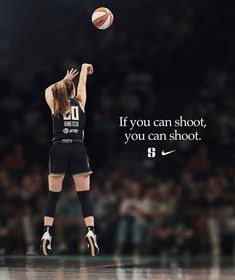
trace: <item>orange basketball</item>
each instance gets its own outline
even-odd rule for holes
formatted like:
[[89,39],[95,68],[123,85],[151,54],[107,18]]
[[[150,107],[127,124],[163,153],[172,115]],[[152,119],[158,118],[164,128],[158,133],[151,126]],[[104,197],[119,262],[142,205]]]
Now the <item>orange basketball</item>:
[[109,9],[102,7],[95,10],[92,15],[92,21],[95,27],[102,30],[109,28],[112,24],[114,19],[112,12]]

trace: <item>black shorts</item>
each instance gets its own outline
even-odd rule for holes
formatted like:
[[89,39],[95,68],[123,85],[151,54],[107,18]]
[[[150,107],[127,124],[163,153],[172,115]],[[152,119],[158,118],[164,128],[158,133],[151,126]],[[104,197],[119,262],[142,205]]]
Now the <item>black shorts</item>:
[[49,154],[49,175],[60,175],[64,174],[68,172],[72,175],[87,175],[92,173],[89,163],[89,159],[87,155],[87,151],[85,145],[81,141],[76,143],[54,143],[50,149]]

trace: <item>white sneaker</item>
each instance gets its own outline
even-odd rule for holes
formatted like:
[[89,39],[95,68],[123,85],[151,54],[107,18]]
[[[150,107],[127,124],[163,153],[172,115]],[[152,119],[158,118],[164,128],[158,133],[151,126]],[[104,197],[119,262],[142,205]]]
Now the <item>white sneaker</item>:
[[51,244],[52,238],[50,234],[48,234],[50,233],[46,231],[43,235],[41,241],[41,245],[40,247],[42,255],[50,255],[51,253]]
[[87,234],[85,238],[87,243],[87,245],[90,251],[90,254],[91,256],[95,256],[99,254],[99,248],[97,243],[96,236],[93,231],[90,230]]

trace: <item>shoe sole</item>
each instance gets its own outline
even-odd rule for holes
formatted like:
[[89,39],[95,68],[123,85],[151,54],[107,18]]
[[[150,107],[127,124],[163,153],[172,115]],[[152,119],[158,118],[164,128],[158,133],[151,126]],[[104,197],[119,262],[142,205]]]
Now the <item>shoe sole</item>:
[[95,245],[94,247],[94,241],[92,237],[88,236],[85,238],[87,243],[89,246],[90,254],[91,256],[95,256],[98,255],[98,247],[97,249]]
[[49,255],[48,254],[47,249],[48,244],[49,246],[49,241],[45,239],[44,238],[42,245],[42,254],[45,256]]

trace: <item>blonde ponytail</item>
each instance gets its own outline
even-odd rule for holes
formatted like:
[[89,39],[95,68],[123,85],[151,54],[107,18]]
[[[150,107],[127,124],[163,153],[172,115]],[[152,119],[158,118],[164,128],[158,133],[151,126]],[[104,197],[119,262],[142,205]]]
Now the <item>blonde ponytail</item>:
[[[61,117],[65,114],[70,112],[70,106],[69,99],[68,99],[71,93],[70,82],[72,85],[72,81],[69,81],[69,83],[66,79],[66,81],[62,81],[55,84],[54,85],[52,89],[54,100],[54,115],[56,118],[60,118]],[[69,89],[68,87],[69,85]]]

